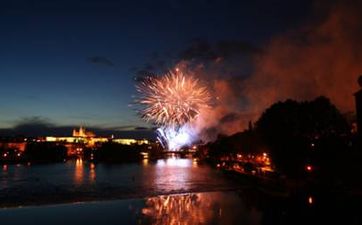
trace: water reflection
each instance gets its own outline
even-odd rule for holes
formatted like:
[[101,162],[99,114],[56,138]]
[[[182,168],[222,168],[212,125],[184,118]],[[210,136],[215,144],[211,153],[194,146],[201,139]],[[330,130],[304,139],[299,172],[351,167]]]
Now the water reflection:
[[95,165],[92,161],[89,165],[89,179],[92,183],[93,182],[96,180],[96,172],[95,168],[97,167]]
[[[49,206],[25,207],[0,210],[0,216],[1,224],[23,225],[35,220],[37,225],[51,225],[78,224],[97,225],[101,224],[114,225],[125,224],[136,225],[202,225],[230,225],[234,224],[251,225],[263,225],[280,224],[284,225],[295,224],[361,224],[362,220],[359,207],[354,207],[360,203],[360,199],[351,198],[335,201],[330,201],[323,203],[318,195],[318,205],[322,204],[324,208],[314,207],[304,207],[295,201],[290,199],[282,199],[270,198],[259,193],[252,194],[248,192],[215,192],[160,196],[143,199],[131,199],[112,201],[91,202],[79,204],[65,204]],[[303,195],[303,206],[309,196]]]
[[149,159],[148,158],[144,158],[142,161],[143,166],[147,166],[149,162]]
[[[325,189],[310,188],[296,191],[287,196],[280,196],[279,192],[274,193],[267,189],[261,190],[254,186],[239,185],[226,180],[224,174],[203,164],[199,164],[196,159],[185,159],[171,158],[157,161],[148,160],[138,163],[117,165],[99,164],[84,161],[80,159],[57,164],[35,164],[30,166],[2,165],[2,171],[0,175],[0,202],[4,205],[21,205],[41,203],[53,203],[55,192],[57,198],[67,202],[121,198],[132,198],[132,200],[110,202],[62,205],[55,207],[44,207],[25,209],[21,211],[14,210],[10,217],[9,211],[0,213],[1,224],[24,224],[30,221],[42,219],[38,224],[103,224],[107,219],[107,225],[116,224],[220,224],[224,225],[231,224],[261,224],[265,225],[274,224],[311,224],[311,221],[316,221],[320,224],[326,224],[325,220],[333,222],[339,219],[339,224],[361,224],[356,222],[362,221],[359,208],[354,206],[360,204],[360,199],[330,192]],[[166,195],[171,193],[190,193],[179,195]],[[25,216],[18,216],[25,211],[30,212]],[[225,190],[237,190],[236,194]],[[7,217],[9,222],[4,222],[3,217]],[[49,210],[54,213],[45,213],[44,210]],[[144,198],[146,196],[159,196]],[[78,215],[82,212],[83,217]]]
[[96,164],[92,162],[86,163],[88,162],[84,162],[81,158],[79,158],[75,161],[74,174],[74,184],[79,186],[80,185],[85,185],[85,182],[93,183],[96,182]]
[[173,157],[168,159],[162,159],[154,161],[148,158],[138,163],[111,164],[95,163],[80,159],[70,160],[65,163],[47,164],[39,164],[23,165],[19,167],[15,165],[2,165],[2,170],[0,180],[0,190],[7,188],[6,191],[0,192],[0,199],[2,204],[34,204],[34,200],[30,197],[36,195],[39,202],[48,202],[52,204],[54,193],[57,193],[57,197],[66,201],[80,201],[84,199],[119,198],[153,196],[163,194],[223,190],[233,188],[235,184],[228,182],[222,174],[206,165],[198,164],[197,160]]
[[201,224],[205,223],[206,218],[210,218],[210,212],[206,212],[200,208],[200,205],[206,203],[201,200],[202,198],[200,194],[186,194],[188,195],[172,196],[163,196],[155,198],[150,198],[146,200],[146,207],[141,210],[146,219],[152,221],[152,224],[168,224],[172,225],[177,224]]
[[191,159],[188,159],[172,157],[170,158],[157,160],[155,167],[155,176],[151,179],[156,185],[157,190],[161,190],[175,191],[189,189],[192,185],[190,182],[197,166],[197,164],[194,164]]
[[196,167],[198,166],[198,162],[196,158],[193,158],[192,164],[195,168]]
[[191,161],[190,159],[186,159],[171,157],[173,158],[163,159],[157,160],[156,166],[161,167],[189,167],[194,166]]
[[80,158],[79,157],[76,161],[75,165],[74,174],[74,178],[75,184],[79,185],[82,184],[83,180],[83,160]]
[[142,215],[140,224],[146,224],[161,225],[166,224],[171,225],[186,224],[220,224],[224,225],[229,224],[238,224],[242,222],[244,224],[260,224],[260,214],[254,213],[245,208],[240,199],[235,193],[224,193],[216,192],[214,193],[200,193],[190,194],[174,195],[154,197],[146,199],[145,206],[141,211]]
[[8,187],[8,166],[9,165],[5,164],[3,165],[2,166],[2,173],[0,177],[0,182],[1,180],[0,185],[1,183],[0,189],[4,189]]

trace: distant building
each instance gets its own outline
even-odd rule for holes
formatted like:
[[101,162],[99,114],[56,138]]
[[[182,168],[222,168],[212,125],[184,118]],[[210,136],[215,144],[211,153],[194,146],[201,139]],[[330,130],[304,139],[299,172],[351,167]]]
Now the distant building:
[[64,143],[65,147],[67,148],[67,152],[68,156],[77,155],[82,154],[83,150],[83,147],[87,147],[92,148],[97,147],[101,144],[107,142],[113,142],[125,145],[136,145],[149,144],[149,141],[145,139],[115,139],[113,135],[109,137],[97,137],[94,133],[90,131],[86,131],[85,127],[80,127],[78,130],[76,129],[73,130],[72,136],[68,137],[62,137],[48,136],[43,139],[43,141],[48,142],[59,142]]
[[130,145],[134,144],[136,145],[149,144],[149,141],[145,139],[115,139],[113,135],[110,137],[96,137],[95,133],[94,133],[90,131],[86,131],[86,129],[80,126],[79,130],[74,129],[73,131],[73,135],[70,137],[61,137],[49,136],[45,137],[45,141],[48,142],[63,142],[71,144],[75,144],[78,143],[86,145],[88,147],[93,147],[98,143],[102,143],[110,141],[117,143],[126,145]]
[[362,75],[361,75],[358,80],[359,86],[360,86],[360,90],[354,94],[355,96],[356,107],[357,123],[357,130],[359,135],[362,135]]
[[112,139],[113,142],[125,145],[130,145],[137,144],[135,145],[149,144],[149,141],[145,139]]

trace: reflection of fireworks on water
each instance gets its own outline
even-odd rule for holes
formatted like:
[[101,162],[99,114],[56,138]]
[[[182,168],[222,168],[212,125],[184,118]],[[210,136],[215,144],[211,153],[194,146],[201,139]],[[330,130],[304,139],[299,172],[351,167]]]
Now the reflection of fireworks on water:
[[163,77],[148,77],[142,81],[136,86],[137,90],[140,95],[138,102],[143,108],[141,111],[142,118],[149,122],[152,122],[159,126],[158,133],[160,142],[165,144],[169,150],[177,150],[183,146],[191,144],[192,140],[195,138],[195,134],[190,124],[200,113],[203,108],[207,108],[210,98],[209,92],[206,87],[200,84],[199,80],[190,76],[186,76],[180,72],[174,73],[170,72]]
[[210,192],[206,193],[193,193],[174,195],[160,196],[148,198],[146,199],[145,204],[141,211],[142,215],[138,224],[166,225],[195,224],[247,224],[261,224],[260,215],[255,210],[247,209],[244,204],[245,203],[240,197],[239,193],[235,192]]
[[147,207],[143,208],[142,213],[145,217],[151,219],[151,223],[154,225],[163,224],[173,225],[180,224],[204,224],[212,216],[205,212],[205,202],[201,202],[201,194],[184,194],[186,195],[163,196],[146,199],[146,203]]

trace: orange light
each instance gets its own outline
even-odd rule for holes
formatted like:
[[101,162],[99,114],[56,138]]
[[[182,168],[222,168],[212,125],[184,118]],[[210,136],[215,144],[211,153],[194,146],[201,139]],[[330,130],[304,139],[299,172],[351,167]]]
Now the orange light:
[[144,166],[147,166],[149,162],[148,158],[144,158],[142,162]]
[[78,158],[75,163],[74,175],[74,179],[76,184],[81,184],[83,181],[84,176],[83,171],[83,160],[80,158]]
[[91,181],[95,181],[96,177],[96,171],[95,169],[96,167],[94,163],[90,163],[89,177]]
[[194,165],[192,166],[197,166],[198,164],[197,159],[195,158],[193,158],[192,164]]
[[311,165],[307,165],[306,168],[307,171],[310,172],[314,169],[313,168]]
[[309,204],[313,204],[313,199],[310,195],[308,198],[308,202]]

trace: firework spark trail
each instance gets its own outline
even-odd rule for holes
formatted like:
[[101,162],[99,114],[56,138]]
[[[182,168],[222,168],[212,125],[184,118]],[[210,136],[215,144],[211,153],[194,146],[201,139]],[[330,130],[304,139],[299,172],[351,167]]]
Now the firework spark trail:
[[191,128],[190,123],[200,115],[200,110],[208,107],[211,98],[206,86],[201,85],[198,79],[190,76],[186,76],[180,72],[175,73],[171,72],[161,77],[148,77],[138,84],[136,88],[140,96],[138,102],[142,107],[141,114],[142,118],[148,122],[151,122],[161,127],[158,130],[159,138],[167,142],[167,147],[171,150],[176,150],[185,145],[190,144],[191,140],[195,135]]

